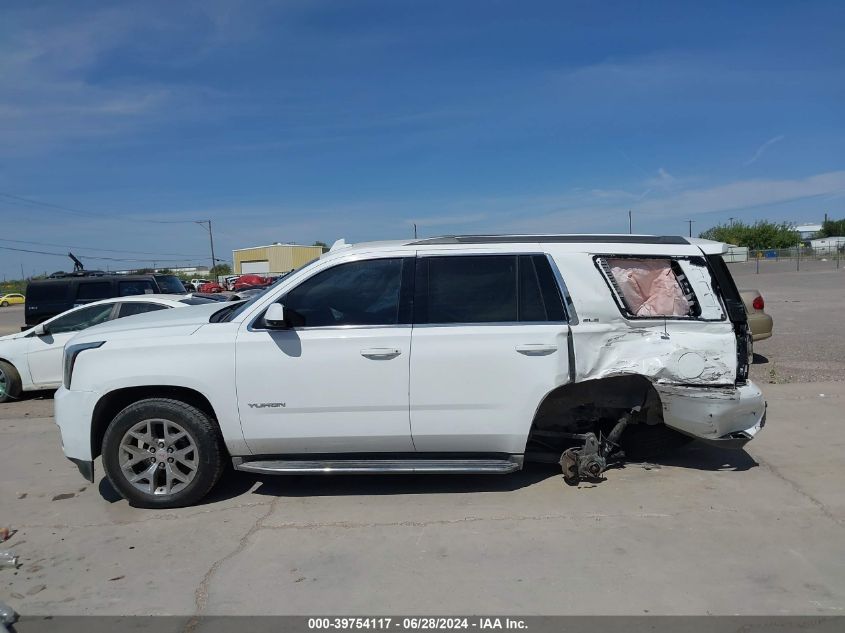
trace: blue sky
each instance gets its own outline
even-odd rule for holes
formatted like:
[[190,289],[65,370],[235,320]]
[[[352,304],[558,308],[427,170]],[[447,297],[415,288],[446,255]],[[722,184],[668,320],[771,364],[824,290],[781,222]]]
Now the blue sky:
[[[461,2],[351,1],[229,2],[210,0],[193,3],[5,2],[0,12],[0,192],[69,208],[38,207],[0,195],[0,246],[125,259],[208,261],[207,233],[189,220],[212,218],[219,256],[231,257],[231,249],[276,241],[355,241],[411,236],[416,221],[420,235],[478,232],[626,232],[628,208],[633,210],[635,231],[683,235],[691,218],[696,232],[729,218],[810,221],[845,212],[845,2]],[[0,249],[0,276],[17,277],[67,267],[66,258]],[[85,259],[87,267],[123,267],[132,262]]]

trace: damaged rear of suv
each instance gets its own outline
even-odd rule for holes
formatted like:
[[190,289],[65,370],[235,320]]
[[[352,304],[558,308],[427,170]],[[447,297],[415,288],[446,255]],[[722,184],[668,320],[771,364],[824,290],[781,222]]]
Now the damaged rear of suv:
[[694,438],[736,449],[752,439],[765,422],[765,403],[759,389],[748,380],[749,335],[743,303],[722,258],[724,244],[678,237],[615,235],[508,235],[504,236],[458,236],[352,245],[340,241],[328,252],[248,302],[173,311],[181,314],[142,316],[84,331],[66,347],[64,385],[56,395],[56,413],[65,453],[91,481],[99,454],[112,485],[136,506],[171,507],[195,503],[213,487],[229,459],[238,471],[272,474],[447,473],[508,473],[520,469],[526,460],[560,462],[567,480],[598,477],[615,459],[645,459]]
[[670,237],[641,237],[623,241],[618,247],[596,246],[586,254],[561,253],[554,258],[569,273],[567,282],[575,305],[570,308],[571,375],[569,383],[552,392],[539,407],[526,448],[526,459],[550,460],[559,456],[566,477],[572,481],[601,474],[611,458],[647,459],[695,438],[727,448],[741,448],[765,425],[765,403],[759,389],[748,380],[750,335],[742,300],[722,256],[726,246],[712,241]]

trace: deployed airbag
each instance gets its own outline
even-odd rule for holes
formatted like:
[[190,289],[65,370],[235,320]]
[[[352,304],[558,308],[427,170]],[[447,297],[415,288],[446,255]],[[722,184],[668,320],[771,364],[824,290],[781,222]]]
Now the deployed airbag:
[[684,293],[668,259],[650,259],[608,258],[606,261],[621,292],[627,308],[636,317],[663,316],[689,316],[691,306]]

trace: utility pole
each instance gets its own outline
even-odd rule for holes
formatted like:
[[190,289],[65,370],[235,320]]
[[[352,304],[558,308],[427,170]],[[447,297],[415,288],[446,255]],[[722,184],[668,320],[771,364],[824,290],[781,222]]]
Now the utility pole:
[[689,226],[689,237],[692,237],[692,224],[696,221],[689,219],[685,221],[688,222]]
[[629,224],[629,234],[632,234],[632,212],[629,208],[628,214]]
[[730,226],[733,226],[735,218],[730,216],[729,221]]
[[[211,258],[211,267],[212,269],[216,264],[216,259],[214,249],[213,235],[212,228],[212,222],[209,218],[209,220],[196,221],[197,224],[203,225],[209,233],[210,242]],[[211,274],[211,268],[209,270],[209,274]]]

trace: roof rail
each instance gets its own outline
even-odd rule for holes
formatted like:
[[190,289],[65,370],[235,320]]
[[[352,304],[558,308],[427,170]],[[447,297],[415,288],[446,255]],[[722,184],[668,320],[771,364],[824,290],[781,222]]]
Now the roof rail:
[[673,245],[688,245],[689,243],[686,238],[679,236],[666,236],[615,234],[563,234],[559,235],[457,235],[428,238],[411,242],[410,245],[474,244],[515,243],[609,243],[632,244]]

